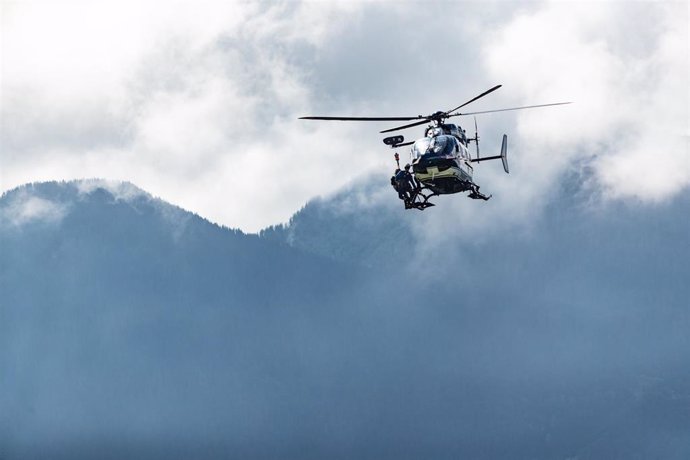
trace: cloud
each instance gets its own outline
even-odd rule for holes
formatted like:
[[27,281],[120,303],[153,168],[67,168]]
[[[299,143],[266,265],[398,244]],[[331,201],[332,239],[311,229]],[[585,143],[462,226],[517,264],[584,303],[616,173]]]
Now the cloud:
[[521,97],[515,102],[573,100],[575,104],[564,108],[528,111],[517,114],[517,143],[524,146],[518,168],[539,171],[546,180],[538,181],[546,190],[569,165],[584,162],[592,169],[593,179],[607,198],[666,199],[690,185],[687,140],[688,106],[688,24],[687,7],[678,3],[629,3],[576,4],[551,2],[536,11],[519,14],[497,34],[490,39],[487,47],[486,66],[494,77],[510,83],[511,92]]
[[[479,117],[485,152],[497,151],[503,131],[509,134],[512,173],[509,179],[492,166],[477,168],[476,178],[496,201],[471,215],[474,223],[524,221],[548,201],[549,192],[575,164],[593,172],[583,179],[607,198],[664,199],[688,186],[687,106],[677,94],[686,94],[687,61],[673,56],[687,56],[687,12],[677,5],[648,3],[637,5],[597,3],[581,7],[568,3],[432,4],[424,8],[408,3],[310,2],[246,3],[224,2],[73,2],[61,5],[30,1],[11,4],[3,16],[2,148],[0,180],[3,191],[30,181],[97,177],[130,181],[157,196],[223,224],[251,231],[286,220],[309,199],[328,194],[372,172],[388,171],[393,163],[376,134],[385,124],[314,123],[296,120],[301,115],[414,115],[451,107],[500,82],[505,88],[472,107],[477,109],[574,99],[573,106]],[[443,199],[448,214],[467,216],[467,200]],[[438,17],[469,19],[457,30],[438,25]],[[656,162],[636,175],[636,164],[646,161],[652,151]],[[436,227],[426,216],[422,225]]]
[[6,205],[0,208],[0,224],[4,226],[9,226],[20,227],[26,224],[33,223],[45,223],[52,224],[59,223],[66,214],[68,210],[68,205],[56,202],[33,195],[28,189],[23,189],[13,194],[12,198],[8,200]]
[[101,179],[85,179],[73,183],[76,188],[80,196],[88,195],[99,189],[108,191],[115,199],[128,202],[141,197],[150,198],[150,195],[132,184],[127,182],[114,181]]
[[339,161],[354,147],[347,144],[350,127],[327,131],[297,121],[313,97],[303,82],[308,70],[293,63],[297,50],[305,54],[342,30],[351,15],[356,16],[358,4],[241,4],[220,2],[165,4],[100,2],[96,5],[80,2],[51,7],[37,1],[15,5],[5,21],[8,51],[3,58],[7,76],[3,81],[3,120],[2,186],[5,190],[27,181],[95,177],[129,180],[161,197],[224,224],[253,231],[287,218],[310,198],[337,189],[353,177],[351,168],[344,173]]

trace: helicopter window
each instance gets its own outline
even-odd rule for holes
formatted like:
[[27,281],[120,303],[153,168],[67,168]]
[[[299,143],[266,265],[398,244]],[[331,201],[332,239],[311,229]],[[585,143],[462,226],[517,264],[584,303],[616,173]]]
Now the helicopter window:
[[456,145],[455,139],[450,136],[446,135],[441,135],[433,138],[431,144],[429,153],[433,153],[434,156],[453,156]]
[[444,157],[449,156],[455,156],[458,146],[455,140],[452,136],[442,135],[431,138],[423,138],[416,141],[412,148],[413,159],[417,159],[426,154],[426,155],[435,157],[440,156]]
[[426,153],[429,148],[431,142],[431,138],[426,137],[421,139],[420,139],[415,142],[412,148],[412,153],[413,159],[417,159]]

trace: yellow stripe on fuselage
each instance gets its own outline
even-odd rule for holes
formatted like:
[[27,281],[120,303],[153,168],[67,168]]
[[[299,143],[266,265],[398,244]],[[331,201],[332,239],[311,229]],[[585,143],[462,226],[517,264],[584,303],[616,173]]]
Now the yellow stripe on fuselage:
[[430,182],[435,179],[448,178],[455,178],[459,180],[470,180],[471,178],[467,173],[456,167],[451,167],[443,171],[439,171],[437,167],[428,167],[426,173],[415,173],[415,178],[421,182]]

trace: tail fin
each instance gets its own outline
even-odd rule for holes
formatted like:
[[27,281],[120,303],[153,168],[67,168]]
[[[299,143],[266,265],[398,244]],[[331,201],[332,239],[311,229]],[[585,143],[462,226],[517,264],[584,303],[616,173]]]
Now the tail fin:
[[471,159],[470,162],[479,162],[483,161],[501,159],[503,164],[504,171],[509,174],[509,169],[507,159],[507,136],[505,133],[502,140],[501,155],[479,158]]
[[500,155],[502,162],[505,173],[509,173],[509,169],[507,159],[507,136],[505,133],[502,140],[501,155]]

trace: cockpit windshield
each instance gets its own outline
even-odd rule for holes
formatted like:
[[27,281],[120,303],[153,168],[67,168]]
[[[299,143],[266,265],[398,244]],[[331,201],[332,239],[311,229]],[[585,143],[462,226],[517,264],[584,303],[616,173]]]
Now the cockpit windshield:
[[423,138],[418,140],[413,144],[412,149],[412,153],[413,159],[417,159],[426,153],[428,149],[431,142],[431,138]]
[[451,157],[455,155],[456,151],[456,141],[452,136],[444,135],[438,135],[434,137],[428,137],[417,140],[412,147],[412,154],[414,159],[417,159],[424,155],[428,157]]

